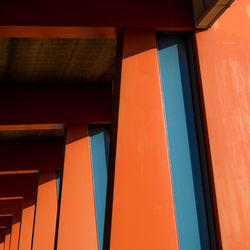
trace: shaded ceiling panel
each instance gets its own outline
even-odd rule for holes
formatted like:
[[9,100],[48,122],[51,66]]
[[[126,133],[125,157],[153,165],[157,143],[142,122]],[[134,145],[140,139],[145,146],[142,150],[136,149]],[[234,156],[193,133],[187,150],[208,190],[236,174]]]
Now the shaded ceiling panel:
[[116,45],[116,39],[65,39],[16,38],[11,42],[4,39],[0,51],[5,57],[1,62],[1,74],[6,77],[0,78],[0,83],[9,84],[75,84],[111,82],[114,76],[114,72]]
[[63,82],[67,82],[70,80],[75,83],[88,82],[107,82],[112,80],[113,78],[115,62],[115,55],[116,47],[115,40],[96,39],[88,40],[81,40],[79,38],[74,51],[67,66],[64,71]]
[[11,38],[0,38],[0,82],[3,82],[7,73],[8,65],[11,52],[11,50],[13,39]]
[[225,10],[230,7],[230,6],[234,0],[193,0],[193,10],[196,28],[199,28],[206,29],[210,28],[212,24],[216,21]]
[[0,1],[0,25],[19,26],[42,26],[93,27],[112,27],[119,28],[124,27],[153,28],[157,27],[160,28],[189,30],[194,28],[192,16],[192,7],[191,0],[153,0],[149,1],[139,0],[96,0],[92,1],[86,0],[38,0],[34,1],[28,0],[23,1],[11,0]]
[[64,130],[62,129],[54,129],[52,130],[28,130],[8,131],[0,131],[0,144],[1,142],[26,141],[35,141],[54,140],[63,140],[64,138]]

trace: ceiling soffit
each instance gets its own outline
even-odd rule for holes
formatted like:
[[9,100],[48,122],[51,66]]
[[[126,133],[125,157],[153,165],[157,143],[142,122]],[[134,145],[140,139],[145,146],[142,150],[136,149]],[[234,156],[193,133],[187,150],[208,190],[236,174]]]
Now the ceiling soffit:
[[89,39],[67,38],[0,38],[0,52],[2,56],[0,58],[0,85],[7,84],[17,85],[22,84],[62,84],[66,85],[71,84],[98,83],[106,83],[112,81],[114,75],[114,71],[116,51],[116,39]]
[[193,10],[196,28],[206,29],[210,28],[213,23],[221,16],[226,9],[230,7],[230,6],[234,0],[193,0]]

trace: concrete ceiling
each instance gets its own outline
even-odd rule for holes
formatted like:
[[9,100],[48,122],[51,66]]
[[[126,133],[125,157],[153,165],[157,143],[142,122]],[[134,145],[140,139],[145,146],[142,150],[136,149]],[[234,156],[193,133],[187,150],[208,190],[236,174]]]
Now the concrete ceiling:
[[32,84],[62,84],[66,85],[71,84],[98,83],[106,83],[112,81],[114,75],[114,71],[116,51],[116,39],[82,39],[60,38],[0,38],[0,86],[6,84],[11,85]]

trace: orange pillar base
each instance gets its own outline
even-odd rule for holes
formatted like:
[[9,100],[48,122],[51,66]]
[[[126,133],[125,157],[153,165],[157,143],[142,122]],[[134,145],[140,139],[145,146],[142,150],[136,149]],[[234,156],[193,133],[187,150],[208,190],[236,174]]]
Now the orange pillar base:
[[62,186],[61,203],[59,224],[57,249],[64,250],[72,249],[71,250],[85,249],[98,250],[98,248],[95,215],[94,196],[92,179],[90,149],[87,126],[83,127],[70,127],[67,131],[67,135],[65,153],[65,159]]
[[10,232],[6,234],[5,237],[5,245],[4,250],[9,250],[10,248],[11,233]]
[[165,122],[162,99],[155,36],[154,31],[126,30],[124,33],[124,43],[121,76],[120,96],[115,173],[113,206],[113,210],[111,232],[111,250],[125,250],[129,249],[144,250],[158,250],[169,249],[173,250],[178,249],[177,235],[169,164],[165,127]]
[[20,218],[19,218],[15,220],[15,218],[13,218],[12,230],[11,235],[10,250],[14,250],[18,249],[19,241],[20,229],[20,225],[21,215]]
[[54,248],[55,232],[57,216],[57,195],[55,171],[50,171],[48,172],[41,172],[39,175],[39,181],[37,198],[36,211],[34,232],[33,241],[33,250],[53,250]]
[[31,249],[32,238],[33,232],[34,217],[35,209],[35,204],[34,204],[27,207],[23,208],[22,219],[21,224],[20,239],[19,246],[19,250],[24,250]]

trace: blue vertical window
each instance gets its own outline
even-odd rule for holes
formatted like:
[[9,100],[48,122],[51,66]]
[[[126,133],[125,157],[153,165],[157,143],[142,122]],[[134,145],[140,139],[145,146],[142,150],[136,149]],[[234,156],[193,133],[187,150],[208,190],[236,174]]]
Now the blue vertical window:
[[60,191],[61,177],[61,170],[56,170],[55,175],[56,173],[56,179],[57,193],[57,197],[59,200]]
[[187,57],[187,50],[185,44],[185,39],[181,36],[175,35],[171,35],[165,32],[157,32],[156,37],[159,65],[166,129],[170,164],[171,176],[175,210],[179,249],[196,250],[202,249],[206,250],[210,250],[210,244],[208,231],[206,210],[204,198],[199,151],[197,140],[195,121],[190,81],[189,63]]
[[107,187],[108,165],[109,151],[110,137],[109,126],[103,125],[90,125],[89,127],[90,149],[91,153],[92,171],[94,191],[95,207],[96,216],[97,232],[99,250],[103,250],[103,243],[104,231],[105,217],[106,199]]

